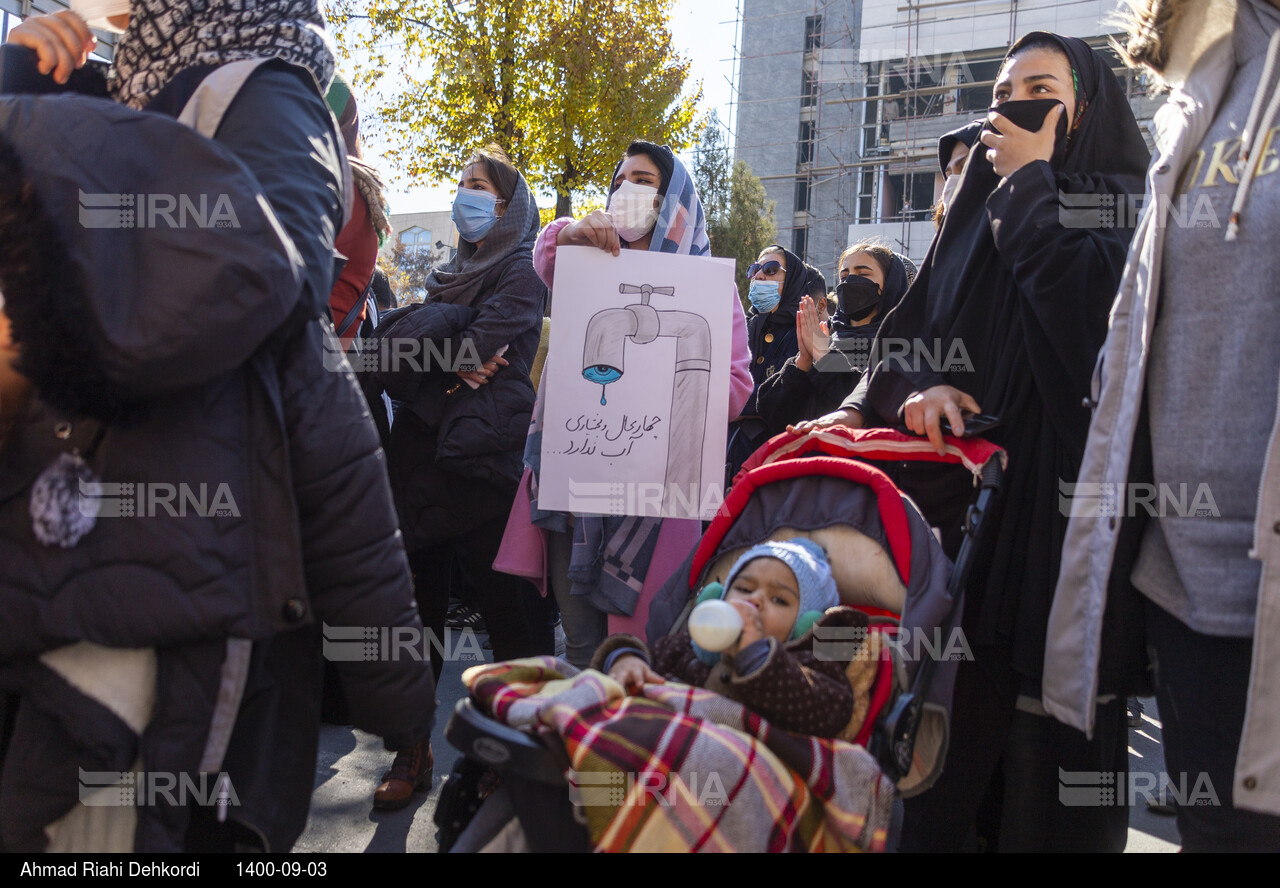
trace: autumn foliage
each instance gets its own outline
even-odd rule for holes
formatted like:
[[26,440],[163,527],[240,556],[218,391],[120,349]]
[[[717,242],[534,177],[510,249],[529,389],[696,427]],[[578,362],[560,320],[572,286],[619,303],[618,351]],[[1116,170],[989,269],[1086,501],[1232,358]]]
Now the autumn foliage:
[[474,148],[492,141],[501,144],[537,191],[555,191],[559,196],[557,214],[568,214],[574,194],[599,193],[630,140],[642,138],[684,149],[696,138],[696,105],[701,96],[700,84],[686,90],[689,62],[674,51],[667,23],[673,0],[502,0],[498,2],[339,0],[329,8],[339,43],[357,68],[356,80],[374,106],[373,122],[385,143],[384,167],[395,176],[424,184],[452,180]]

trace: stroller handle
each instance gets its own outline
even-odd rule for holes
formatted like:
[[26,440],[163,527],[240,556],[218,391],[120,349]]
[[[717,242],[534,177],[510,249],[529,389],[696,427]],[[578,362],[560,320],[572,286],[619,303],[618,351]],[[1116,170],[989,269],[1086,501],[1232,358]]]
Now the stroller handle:
[[983,467],[980,485],[983,491],[991,490],[993,494],[998,494],[1003,482],[1004,467],[1000,459],[991,459]]
[[[877,758],[886,774],[896,783],[910,772],[916,739],[923,716],[924,701],[937,666],[936,659],[926,657],[917,671],[910,688],[897,699],[887,715],[881,720],[872,736],[869,751]],[[976,500],[967,510],[963,527],[964,539],[948,582],[948,589],[951,605],[942,625],[945,634],[956,624],[958,606],[971,568],[975,552],[984,532],[984,518],[1003,483],[1004,465],[1000,458],[991,458],[982,466],[980,488]]]

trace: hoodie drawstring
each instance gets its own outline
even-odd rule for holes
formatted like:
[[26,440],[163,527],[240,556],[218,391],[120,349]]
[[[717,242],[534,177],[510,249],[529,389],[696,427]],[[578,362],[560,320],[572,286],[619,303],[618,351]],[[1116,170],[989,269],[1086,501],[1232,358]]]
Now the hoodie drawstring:
[[[1263,73],[1254,97],[1246,123],[1241,135],[1241,147],[1239,163],[1240,179],[1232,206],[1225,239],[1229,242],[1236,241],[1244,207],[1258,164],[1251,162],[1256,152],[1261,150],[1280,110],[1280,90],[1271,85],[1271,79],[1280,50],[1280,28],[1270,38]],[[1270,97],[1259,127],[1258,118],[1268,93]]]

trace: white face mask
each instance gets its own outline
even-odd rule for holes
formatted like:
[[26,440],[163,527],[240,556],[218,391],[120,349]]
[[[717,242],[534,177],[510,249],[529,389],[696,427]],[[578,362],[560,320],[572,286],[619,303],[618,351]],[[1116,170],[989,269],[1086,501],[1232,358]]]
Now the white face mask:
[[945,181],[941,196],[940,201],[944,208],[944,212],[952,203],[960,185],[961,173],[953,173]]
[[607,210],[621,239],[629,243],[639,240],[654,228],[659,212],[657,205],[658,189],[654,187],[635,184],[625,180],[610,197]]
[[84,19],[91,28],[99,30],[119,33],[121,29],[113,25],[107,20],[108,16],[118,16],[130,14],[130,0],[69,0],[70,8]]

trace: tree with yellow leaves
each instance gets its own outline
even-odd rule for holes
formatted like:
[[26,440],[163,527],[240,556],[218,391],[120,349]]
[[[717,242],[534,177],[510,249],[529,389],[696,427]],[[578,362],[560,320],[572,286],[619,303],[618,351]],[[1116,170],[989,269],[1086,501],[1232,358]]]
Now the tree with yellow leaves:
[[554,190],[558,196],[556,215],[570,215],[573,195],[606,187],[613,167],[631,140],[641,138],[685,149],[696,136],[696,104],[701,97],[700,84],[684,91],[690,65],[673,48],[667,23],[673,0],[504,0],[489,2],[340,0],[330,7],[339,42],[346,52],[367,54],[355,78],[375,102],[375,126],[387,140],[386,166],[415,182],[441,182],[457,174],[474,148],[494,141],[505,149],[536,190]]

